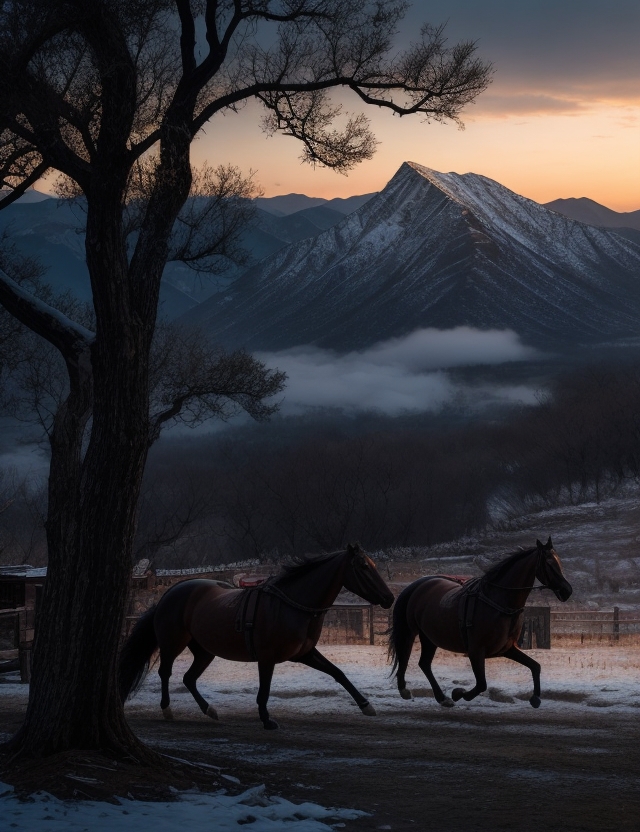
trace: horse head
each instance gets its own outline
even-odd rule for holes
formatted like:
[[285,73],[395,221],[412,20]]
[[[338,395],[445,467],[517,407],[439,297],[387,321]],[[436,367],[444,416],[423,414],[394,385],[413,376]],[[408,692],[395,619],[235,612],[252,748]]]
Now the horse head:
[[374,562],[362,549],[359,544],[352,545],[348,543],[346,555],[348,562],[343,581],[343,586],[350,591],[372,604],[379,604],[382,608],[387,609],[391,607],[394,601],[394,596],[378,571]]
[[559,558],[553,547],[550,536],[546,544],[542,544],[540,540],[536,541],[538,556],[538,562],[536,570],[536,576],[540,582],[551,589],[559,600],[564,602],[568,600],[572,593],[572,588],[570,584],[564,576],[561,563]]

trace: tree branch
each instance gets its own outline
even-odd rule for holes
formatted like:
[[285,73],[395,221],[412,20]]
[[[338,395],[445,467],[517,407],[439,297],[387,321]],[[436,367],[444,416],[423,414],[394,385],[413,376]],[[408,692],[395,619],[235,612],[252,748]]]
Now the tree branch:
[[95,337],[94,333],[73,321],[65,315],[32,295],[0,269],[0,303],[13,315],[26,326],[57,348],[70,366],[75,366],[87,359],[87,355]]
[[195,31],[195,24],[189,0],[176,0],[176,4],[178,11],[181,26],[180,43],[182,62],[183,75],[191,75],[196,68],[195,49],[196,40]]
[[48,169],[48,165],[44,162],[39,165],[18,185],[7,195],[0,200],[0,210],[4,209],[17,200],[34,184],[45,174]]

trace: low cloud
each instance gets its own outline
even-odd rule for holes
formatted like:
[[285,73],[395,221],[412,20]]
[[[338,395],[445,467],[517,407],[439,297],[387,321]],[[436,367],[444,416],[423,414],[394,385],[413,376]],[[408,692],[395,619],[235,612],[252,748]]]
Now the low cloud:
[[[410,412],[437,411],[450,402],[462,402],[472,393],[471,388],[453,380],[446,371],[456,367],[499,364],[530,359],[536,355],[535,351],[521,344],[517,335],[510,331],[482,331],[460,327],[450,330],[420,329],[405,337],[381,342],[366,350],[339,355],[333,351],[302,347],[275,353],[264,353],[259,356],[268,366],[282,369],[289,375],[281,412],[288,414],[313,408],[330,407],[356,411],[375,410],[392,416]],[[477,403],[479,395],[485,404],[503,401],[535,401],[534,390],[524,387],[493,387],[473,388],[473,398]]]

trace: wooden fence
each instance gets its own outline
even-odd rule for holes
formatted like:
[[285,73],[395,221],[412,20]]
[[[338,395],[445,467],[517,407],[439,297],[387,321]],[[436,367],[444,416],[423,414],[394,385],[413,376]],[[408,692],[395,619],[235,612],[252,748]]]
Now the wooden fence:
[[319,644],[387,644],[386,632],[390,624],[390,616],[389,611],[367,604],[338,604],[333,606],[326,615]]
[[551,629],[556,646],[578,642],[582,643],[597,642],[613,644],[640,644],[640,610],[621,610],[616,606],[609,610],[593,610],[569,611],[555,610],[551,611]]

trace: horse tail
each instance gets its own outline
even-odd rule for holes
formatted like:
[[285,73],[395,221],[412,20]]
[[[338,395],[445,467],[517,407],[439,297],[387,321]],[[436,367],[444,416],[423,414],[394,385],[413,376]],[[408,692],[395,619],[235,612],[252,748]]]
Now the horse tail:
[[389,635],[388,656],[393,663],[390,675],[395,676],[399,668],[404,672],[409,660],[416,634],[410,627],[407,620],[407,607],[415,589],[428,578],[419,579],[408,586],[402,591],[396,600],[393,610],[392,624],[387,633]]
[[136,693],[143,681],[148,671],[151,658],[158,648],[158,643],[155,631],[154,624],[156,605],[154,605],[139,618],[121,650],[119,660],[119,689],[121,700],[123,704],[129,696]]

